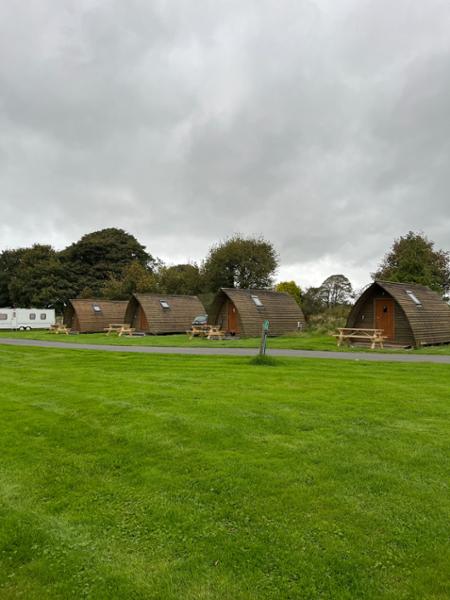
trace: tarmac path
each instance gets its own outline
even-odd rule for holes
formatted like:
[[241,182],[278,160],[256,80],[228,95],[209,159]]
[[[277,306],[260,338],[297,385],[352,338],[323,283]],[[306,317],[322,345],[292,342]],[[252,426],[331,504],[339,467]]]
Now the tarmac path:
[[[54,348],[76,350],[88,350],[114,352],[148,354],[196,355],[205,356],[254,356],[258,353],[258,348],[227,348],[219,347],[215,348],[138,346],[130,346],[108,345],[57,342],[37,340],[0,338],[0,345],[27,347]],[[355,361],[409,363],[423,363],[450,364],[450,355],[401,354],[391,353],[347,352],[316,351],[285,349],[269,349],[267,351],[268,356],[325,359]]]

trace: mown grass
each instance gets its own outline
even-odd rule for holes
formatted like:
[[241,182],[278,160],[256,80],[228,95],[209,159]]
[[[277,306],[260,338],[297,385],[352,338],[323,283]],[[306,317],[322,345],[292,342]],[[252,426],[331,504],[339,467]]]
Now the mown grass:
[[[190,340],[187,335],[169,335],[134,337],[125,336],[120,338],[116,335],[108,335],[102,333],[73,335],[57,335],[44,331],[19,332],[1,331],[0,337],[54,341],[64,343],[70,342],[75,343],[126,345],[169,347],[219,347],[242,348],[259,348],[260,338],[249,338],[225,340],[221,341],[196,338]],[[360,345],[352,347],[346,346],[338,348],[334,336],[311,331],[278,337],[268,338],[267,349],[292,349],[349,352],[360,352],[366,350],[373,352],[366,347]],[[442,345],[415,350],[396,348],[377,349],[375,352],[390,353],[435,354],[450,355],[450,345]]]
[[0,347],[0,598],[33,600],[79,598],[105,599],[248,600],[315,598],[350,599],[447,598],[450,587],[450,503],[448,466],[450,457],[450,369],[444,365],[379,364],[282,359],[274,369],[251,365],[248,358],[107,354],[99,352]]

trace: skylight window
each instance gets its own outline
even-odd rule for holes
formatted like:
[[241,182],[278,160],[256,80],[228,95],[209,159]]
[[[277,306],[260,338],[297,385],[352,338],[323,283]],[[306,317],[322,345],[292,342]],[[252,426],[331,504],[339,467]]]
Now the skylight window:
[[421,302],[414,293],[410,290],[406,290],[406,293],[415,304],[420,307],[422,306],[422,304]]
[[97,314],[102,312],[101,306],[97,304],[93,304],[92,306],[93,312]]
[[170,309],[170,307],[169,303],[165,300],[160,300],[160,304],[163,309],[166,309],[164,310]]
[[251,296],[251,297],[255,305],[259,308],[263,307],[263,303],[261,301],[258,296],[254,295]]

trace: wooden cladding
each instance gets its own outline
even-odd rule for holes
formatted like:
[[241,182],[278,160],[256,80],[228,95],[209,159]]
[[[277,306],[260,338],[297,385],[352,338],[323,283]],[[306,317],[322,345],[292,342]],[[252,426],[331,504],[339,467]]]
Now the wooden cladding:
[[135,294],[131,299],[127,309],[126,316],[127,322],[130,322],[135,329],[142,332],[153,334],[183,333],[190,329],[193,321],[196,317],[205,313],[205,308],[197,296],[177,295],[139,294]]
[[114,301],[94,299],[70,299],[64,315],[64,324],[73,330],[82,333],[87,333],[102,332],[108,327],[110,323],[125,323],[125,315],[128,304],[128,301]]
[[[213,303],[210,318],[210,322],[220,326],[227,332],[239,334],[246,337],[256,337],[260,335],[263,322],[267,319],[270,323],[270,335],[281,335],[295,332],[305,327],[305,319],[303,313],[293,297],[288,294],[266,290],[251,290],[245,289],[223,288],[218,293]],[[255,296],[259,302],[254,301]]]
[[410,346],[432,345],[450,342],[450,307],[439,295],[428,288],[417,284],[375,281],[361,296],[355,304],[347,320],[347,327],[380,327],[384,329],[390,341],[399,345]]

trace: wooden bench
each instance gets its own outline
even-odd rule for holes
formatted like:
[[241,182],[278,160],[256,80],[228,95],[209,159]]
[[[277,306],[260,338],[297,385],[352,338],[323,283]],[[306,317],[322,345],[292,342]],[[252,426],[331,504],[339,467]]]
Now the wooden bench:
[[60,334],[64,334],[69,335],[71,329],[66,326],[62,324],[56,324],[50,326],[49,333]]
[[207,337],[208,340],[217,339],[222,340],[225,335],[225,331],[221,330],[220,326],[210,326],[209,331]]
[[118,337],[120,337],[123,335],[127,335],[131,336],[135,331],[135,328],[132,328],[130,325],[126,324],[109,324],[109,326],[103,330],[105,331],[107,336],[108,336],[112,333],[117,333]]
[[221,330],[220,326],[204,325],[199,326],[192,326],[191,330],[186,331],[187,335],[188,335],[190,340],[196,337],[204,337],[209,340],[216,339],[223,339],[225,335],[225,332]]
[[380,329],[352,328],[338,328],[339,333],[334,335],[337,339],[337,346],[339,347],[345,343],[350,344],[350,340],[358,340],[370,342],[371,346],[371,349],[375,349],[377,345],[382,349],[384,340],[388,337],[383,336],[384,330]]
[[207,337],[209,330],[210,326],[206,325],[201,325],[199,326],[192,326],[191,329],[186,331],[186,333],[189,337],[189,339],[193,339],[195,337]]

